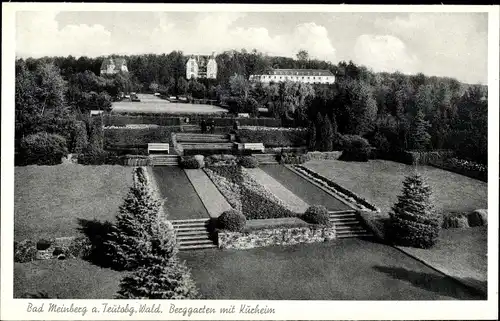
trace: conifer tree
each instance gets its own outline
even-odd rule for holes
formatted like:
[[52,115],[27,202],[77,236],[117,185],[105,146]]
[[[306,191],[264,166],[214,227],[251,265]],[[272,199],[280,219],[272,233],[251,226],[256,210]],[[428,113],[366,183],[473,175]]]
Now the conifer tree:
[[333,142],[333,137],[334,139],[332,125],[328,116],[326,114],[325,116],[321,130],[321,151],[330,151],[332,150]]
[[154,259],[151,259],[149,263],[140,267],[128,276],[124,277],[121,282],[117,297],[119,299],[195,299],[199,298],[195,282],[192,278],[189,270],[186,265],[174,258],[168,259],[158,257]]
[[316,126],[316,150],[321,150],[322,134],[322,129],[324,120],[323,117],[319,111],[316,116],[315,124]]
[[316,149],[316,125],[312,122],[309,123],[308,132],[308,148],[311,152],[312,151]]
[[143,174],[141,168],[136,168],[134,175],[135,181],[124,200],[124,203],[120,206],[115,225],[106,242],[111,252],[111,260],[114,267],[127,270],[136,268],[151,253],[154,239],[158,237],[159,212],[161,204],[154,196],[152,192],[144,181],[140,178]]
[[431,136],[428,132],[430,127],[430,123],[425,120],[425,115],[421,108],[419,109],[414,119],[412,129],[412,136],[411,134],[413,145],[413,149],[425,149],[429,145]]
[[403,185],[402,195],[398,197],[398,202],[394,205],[390,214],[390,227],[389,234],[392,241],[397,245],[424,248],[430,248],[436,243],[439,235],[440,226],[438,217],[433,207],[431,199],[432,191],[417,172],[405,178]]

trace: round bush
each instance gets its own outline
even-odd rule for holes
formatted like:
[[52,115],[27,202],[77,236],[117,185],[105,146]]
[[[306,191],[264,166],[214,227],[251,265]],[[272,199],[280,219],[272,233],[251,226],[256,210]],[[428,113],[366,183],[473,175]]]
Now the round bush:
[[371,150],[369,142],[364,138],[360,136],[356,135],[346,135],[342,138],[343,152],[339,159],[345,161],[360,161],[364,162],[368,161],[370,156]]
[[257,168],[259,165],[258,159],[253,156],[242,156],[239,161],[239,164],[244,167],[247,168]]
[[181,162],[181,167],[185,169],[198,169],[200,168],[200,164],[195,158],[191,157],[184,159]]
[[468,219],[468,223],[470,227],[485,226],[487,225],[487,210],[485,209],[478,209],[468,214],[467,219]]
[[18,243],[15,243],[14,254],[14,261],[20,263],[24,263],[29,262],[35,260],[37,252],[36,244],[33,241],[29,240],[24,240]]
[[451,228],[465,228],[469,227],[468,219],[467,218],[464,214],[460,213],[449,213],[451,214],[444,215],[442,223],[442,228],[448,229]]
[[313,205],[308,208],[305,212],[302,217],[306,222],[313,224],[326,225],[330,225],[330,223],[328,211],[323,205]]
[[19,154],[25,165],[35,164],[38,165],[56,165],[62,163],[62,158],[68,156],[68,151],[65,138],[59,135],[54,134],[50,134],[46,132],[42,132],[30,135],[29,135],[21,139]]
[[49,248],[52,244],[52,242],[48,240],[44,239],[42,239],[38,241],[36,245],[37,250],[45,250]]
[[245,228],[246,222],[246,217],[241,213],[235,210],[230,210],[223,212],[218,218],[218,227],[221,229],[231,231],[241,231]]

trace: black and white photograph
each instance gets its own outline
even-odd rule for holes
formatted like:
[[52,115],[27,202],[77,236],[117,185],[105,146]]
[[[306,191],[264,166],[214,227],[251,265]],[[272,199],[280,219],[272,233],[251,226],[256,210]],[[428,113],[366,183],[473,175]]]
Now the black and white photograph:
[[[477,317],[498,318],[498,179],[498,6],[443,6],[420,11],[410,6],[385,11],[379,6],[327,6],[292,9],[284,5],[196,5],[68,4],[46,5],[1,5],[10,12],[1,29],[12,45],[2,49],[2,319],[208,319],[281,319],[298,305],[317,302],[365,302],[429,302],[429,309],[438,309],[440,302],[458,308],[478,303]],[[347,318],[349,312],[314,311],[329,319]],[[351,313],[363,313],[361,304]]]

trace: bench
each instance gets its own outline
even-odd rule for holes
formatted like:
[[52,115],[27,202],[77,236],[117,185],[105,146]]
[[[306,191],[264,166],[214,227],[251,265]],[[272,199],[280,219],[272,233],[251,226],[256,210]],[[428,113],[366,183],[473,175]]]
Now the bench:
[[167,143],[148,143],[148,153],[149,155],[150,151],[166,151],[168,155],[169,153],[169,144]]
[[243,143],[243,148],[246,150],[258,150],[264,152],[265,148],[263,144],[264,143]]

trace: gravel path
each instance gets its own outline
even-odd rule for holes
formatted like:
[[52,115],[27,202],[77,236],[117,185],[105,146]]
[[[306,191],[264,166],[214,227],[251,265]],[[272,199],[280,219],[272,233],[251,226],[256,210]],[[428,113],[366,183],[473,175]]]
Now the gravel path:
[[270,192],[285,203],[290,210],[299,213],[303,213],[310,206],[296,195],[286,188],[280,183],[261,169],[259,168],[253,168],[251,169],[245,169],[252,178],[257,182],[263,186]]
[[202,201],[208,212],[211,218],[216,218],[223,212],[232,208],[210,179],[202,169],[184,169],[185,173]]

